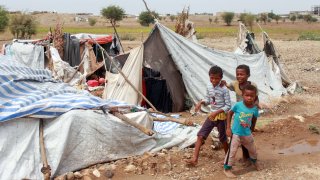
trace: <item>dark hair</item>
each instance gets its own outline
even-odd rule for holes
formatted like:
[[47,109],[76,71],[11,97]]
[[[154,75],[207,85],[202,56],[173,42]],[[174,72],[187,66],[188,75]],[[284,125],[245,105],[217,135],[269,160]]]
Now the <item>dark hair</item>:
[[238,66],[237,66],[236,70],[241,69],[245,71],[248,76],[250,76],[250,70],[249,66],[243,64]]
[[242,89],[242,93],[243,92],[246,90],[255,91],[255,93],[257,93],[257,89],[254,85],[250,84],[247,85],[243,87],[245,88]]
[[212,66],[209,71],[209,76],[214,74],[218,74],[222,77],[223,77],[223,73],[222,69],[218,66],[214,65],[216,66]]

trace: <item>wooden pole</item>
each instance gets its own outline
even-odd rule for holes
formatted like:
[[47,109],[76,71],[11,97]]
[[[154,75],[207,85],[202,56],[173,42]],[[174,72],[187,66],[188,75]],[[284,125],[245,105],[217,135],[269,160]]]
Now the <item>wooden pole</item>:
[[117,117],[125,122],[138,129],[145,134],[149,136],[151,136],[155,133],[152,130],[148,129],[145,127],[133,121],[127,117],[122,114],[118,112],[113,112],[113,115]]
[[44,175],[44,180],[50,180],[51,174],[51,168],[48,164],[47,159],[45,148],[43,130],[43,119],[40,119],[39,130],[39,139],[40,147],[41,157],[43,164],[43,168],[42,166],[41,171]]
[[152,117],[153,121],[168,122],[168,121],[173,122],[174,122],[185,125],[189,126],[193,126],[193,122],[190,120],[183,118],[178,118],[180,119],[168,117],[162,118],[158,118]]
[[[118,71],[123,77],[130,86],[145,100],[151,107],[153,109],[156,111],[158,111],[148,99],[133,85],[126,76],[121,70],[120,68],[115,65],[115,66]],[[96,44],[101,50],[104,54],[103,56],[106,55],[109,60],[110,58],[110,60],[114,65],[115,63],[112,57],[109,56],[105,50],[106,49],[103,49],[89,34],[89,36]],[[106,64],[106,61],[103,62]]]
[[118,34],[114,23],[111,23],[113,27],[118,40],[119,40],[120,45],[122,49],[122,52],[125,53],[124,49],[120,40],[120,38]]
[[149,12],[151,16],[155,19],[156,19],[155,15],[152,13],[148,7],[146,2],[144,1],[146,0],[143,0],[144,3],[146,8]]

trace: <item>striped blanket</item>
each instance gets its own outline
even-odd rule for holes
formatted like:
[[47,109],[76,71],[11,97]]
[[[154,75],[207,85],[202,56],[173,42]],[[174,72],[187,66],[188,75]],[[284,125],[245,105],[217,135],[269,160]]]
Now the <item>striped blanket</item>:
[[50,71],[42,69],[33,69],[25,66],[18,63],[9,56],[0,56],[0,122],[22,117],[47,118],[54,118],[72,109],[89,109],[104,106],[111,106],[124,105],[124,103],[108,100],[103,100],[90,94],[86,91],[80,91],[64,83],[53,80]]

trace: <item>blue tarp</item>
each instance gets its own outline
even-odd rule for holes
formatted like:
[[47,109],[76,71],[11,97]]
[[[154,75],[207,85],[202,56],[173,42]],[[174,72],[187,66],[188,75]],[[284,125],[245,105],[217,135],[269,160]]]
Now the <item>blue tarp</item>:
[[9,56],[0,56],[0,122],[22,117],[51,118],[56,117],[72,109],[90,109],[102,106],[110,106],[123,105],[125,104],[117,101],[104,100],[98,97],[92,95],[86,91],[81,91],[69,86],[68,84],[62,82],[58,82],[52,78],[50,71],[43,69],[33,69],[20,64]]

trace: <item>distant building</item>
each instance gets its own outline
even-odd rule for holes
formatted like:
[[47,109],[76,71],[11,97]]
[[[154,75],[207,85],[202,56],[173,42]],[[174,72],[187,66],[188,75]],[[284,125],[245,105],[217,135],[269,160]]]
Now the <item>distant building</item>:
[[320,16],[320,5],[314,5],[316,6],[312,6],[311,11],[313,15],[317,15]]

